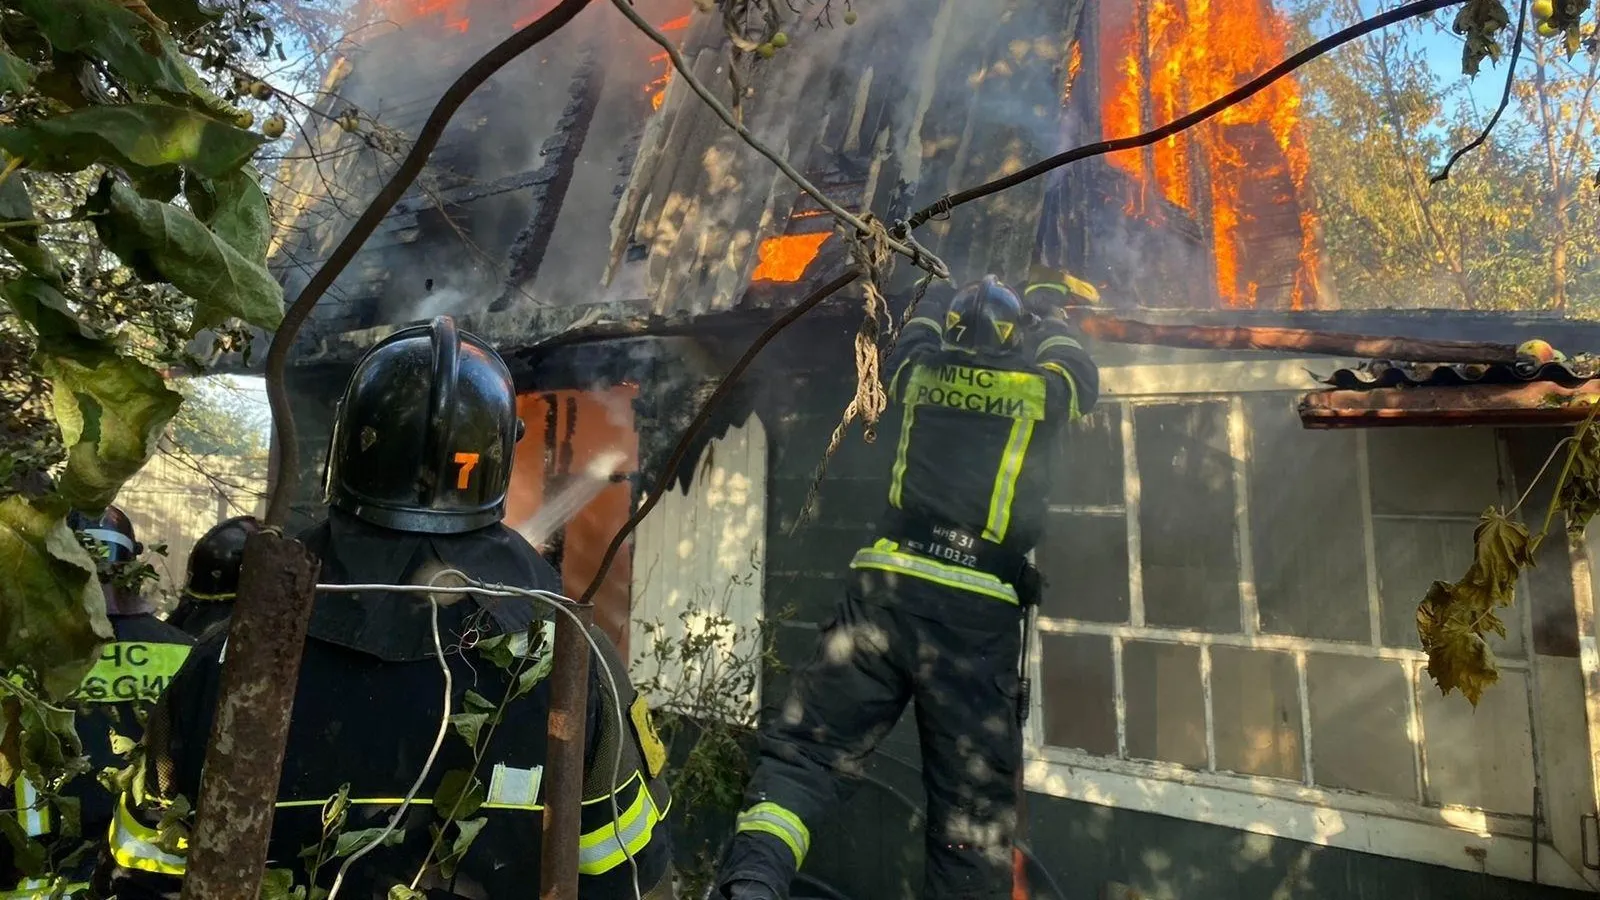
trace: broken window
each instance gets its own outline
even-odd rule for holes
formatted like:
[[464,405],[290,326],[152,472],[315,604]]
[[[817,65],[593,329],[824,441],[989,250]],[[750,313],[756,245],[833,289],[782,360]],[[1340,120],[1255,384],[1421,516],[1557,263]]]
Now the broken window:
[[1042,679],[1045,695],[1056,699],[1044,707],[1043,724],[1046,744],[1082,750],[1100,756],[1117,756],[1118,750],[1111,639],[1097,636],[1042,634],[1040,642]]
[[[1482,512],[1491,505],[1503,505],[1507,486],[1502,484],[1495,431],[1484,428],[1397,428],[1366,432],[1372,526],[1384,645],[1420,649],[1415,622],[1415,610],[1434,580],[1453,581],[1463,576],[1473,560],[1473,535]],[[1492,637],[1491,645],[1497,654],[1515,657],[1523,656],[1522,618],[1518,612],[1502,617],[1507,627],[1507,638]]]
[[1427,798],[1433,804],[1464,806],[1502,813],[1531,815],[1535,784],[1527,677],[1524,673],[1501,670],[1500,681],[1484,693],[1476,710],[1459,696],[1443,697],[1422,671],[1418,687],[1426,752]]
[[1304,773],[1301,737],[1301,712],[1295,656],[1287,653],[1217,646],[1210,649],[1217,769],[1245,774],[1300,780]]
[[1043,615],[1099,622],[1127,622],[1129,618],[1128,542],[1124,487],[1122,409],[1116,404],[1103,404],[1089,416],[1068,427],[1052,476],[1049,513],[1034,557],[1046,582],[1041,609]]
[[1240,630],[1239,575],[1235,551],[1235,477],[1227,430],[1227,404],[1216,402],[1139,406],[1134,409],[1134,431],[1138,474],[1141,569],[1145,620],[1153,625],[1214,631]]
[[[1110,401],[1068,437],[1055,477],[1051,516],[1035,558],[1050,580],[1041,610],[1039,735],[1044,744],[1087,755],[1161,762],[1212,772],[1285,780],[1287,792],[1321,787],[1431,805],[1458,805],[1526,816],[1532,805],[1532,763],[1523,606],[1506,613],[1507,639],[1494,639],[1503,677],[1476,712],[1458,695],[1442,698],[1427,676],[1415,633],[1415,608],[1432,580],[1461,578],[1472,559],[1473,531],[1484,507],[1515,500],[1516,486],[1501,479],[1544,461],[1541,452],[1505,453],[1515,438],[1480,429],[1383,429],[1361,432],[1308,432],[1299,425],[1293,392],[1265,392],[1237,399]],[[1519,603],[1532,591],[1544,591],[1551,621],[1545,640],[1556,643],[1561,609],[1571,615],[1571,574],[1564,546],[1549,552],[1552,570],[1519,585]]]
[[1409,685],[1406,665],[1401,661],[1328,654],[1311,654],[1306,662],[1311,726],[1314,781],[1319,785],[1418,800],[1412,742],[1409,733]]
[[1127,740],[1129,757],[1172,762],[1198,769],[1204,768],[1208,760],[1205,733],[1205,705],[1202,685],[1200,648],[1178,644],[1130,641],[1123,644]]
[[1254,576],[1261,631],[1361,643],[1371,640],[1356,434],[1344,432],[1310,431],[1300,426],[1294,395],[1278,394],[1244,401],[1249,432],[1248,501]]

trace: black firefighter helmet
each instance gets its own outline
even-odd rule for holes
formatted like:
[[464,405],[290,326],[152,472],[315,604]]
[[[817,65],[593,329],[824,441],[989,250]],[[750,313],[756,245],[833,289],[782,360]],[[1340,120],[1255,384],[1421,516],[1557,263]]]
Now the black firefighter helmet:
[[994,275],[987,275],[980,281],[964,288],[952,298],[946,316],[943,339],[947,345],[971,352],[992,353],[1008,351],[1020,345],[1020,327],[1023,317],[1023,307],[1017,295]]
[[458,331],[451,317],[439,316],[429,324],[402,328],[372,348],[357,364],[338,408],[327,461],[326,490],[328,504],[370,523],[395,530],[444,534],[475,530],[501,520],[509,487],[515,445],[522,433],[512,378],[502,358],[479,337]]
[[252,516],[238,516],[223,521],[212,528],[196,543],[188,559],[185,594],[194,599],[204,601],[232,599],[237,593],[245,543],[248,538],[261,530],[258,521]]
[[68,526],[83,539],[87,540],[96,556],[102,582],[111,576],[112,567],[134,560],[144,549],[138,541],[133,524],[126,514],[117,506],[108,506],[99,516],[92,516],[74,509],[68,515]]

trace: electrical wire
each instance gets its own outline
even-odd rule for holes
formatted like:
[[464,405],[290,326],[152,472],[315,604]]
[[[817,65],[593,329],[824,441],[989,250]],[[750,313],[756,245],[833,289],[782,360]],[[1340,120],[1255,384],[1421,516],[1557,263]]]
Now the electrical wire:
[[[583,622],[569,607],[578,604],[560,593],[480,582],[455,569],[447,569],[435,574],[434,581],[446,575],[452,575],[466,582],[466,586],[359,584],[342,585],[318,584],[317,592],[352,593],[367,591],[391,591],[408,593],[475,595],[505,597],[521,597],[540,601],[567,617],[589,645],[611,696],[618,738],[612,761],[609,798],[613,832],[630,866],[635,900],[642,900],[638,864],[622,835],[616,790],[621,771],[623,736],[626,732],[621,696],[614,674],[597,642]],[[427,775],[434,759],[431,754],[414,790]],[[391,823],[390,829],[404,810],[404,803]],[[444,724],[447,729],[449,703],[447,699]],[[437,602],[430,599],[433,604],[437,627]],[[641,784],[641,790],[649,790],[648,784]],[[436,626],[435,637],[439,644]],[[328,900],[335,900],[331,893]]]
[[[339,868],[326,900],[335,900],[346,875],[352,865],[386,840],[402,820],[427,777],[448,734],[453,694],[453,677],[443,649],[439,623],[439,604],[430,596],[430,623],[436,658],[440,665],[444,681],[443,708],[439,730],[422,769],[380,835],[374,840],[348,856]],[[317,591],[330,590],[337,586],[317,585]],[[435,582],[446,573],[442,572],[434,577]]]
[[1248,99],[1299,68],[1341,46],[1383,28],[1442,9],[1463,4],[1467,0],[1419,0],[1372,17],[1311,44],[1245,84],[1193,111],[1156,128],[1138,135],[1096,142],[1071,149],[1047,158],[1006,176],[942,197],[890,231],[899,238],[937,216],[943,216],[956,207],[1017,186],[1050,171],[1087,158],[1154,145],[1178,133],[1193,127]]

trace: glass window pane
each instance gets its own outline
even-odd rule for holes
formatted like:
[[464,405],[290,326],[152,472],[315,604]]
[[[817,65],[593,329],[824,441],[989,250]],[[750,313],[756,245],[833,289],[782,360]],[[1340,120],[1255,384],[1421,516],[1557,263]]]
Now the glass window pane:
[[1318,785],[1417,799],[1413,745],[1409,735],[1408,686],[1404,664],[1397,661],[1334,655],[1310,655],[1307,664],[1314,779]]
[[1235,499],[1233,463],[1228,441],[1225,404],[1213,403],[1142,406],[1135,409],[1135,441],[1140,487],[1141,570],[1146,621],[1152,625],[1229,632],[1240,631],[1239,576],[1235,550]]
[[1111,642],[1106,636],[1046,634],[1040,636],[1043,694],[1041,698],[1045,741],[1047,745],[1080,749],[1099,755],[1117,756],[1117,748]]
[[1061,505],[1098,506],[1121,506],[1124,502],[1124,468],[1121,429],[1122,408],[1113,402],[1100,405],[1087,417],[1066,427],[1060,446],[1059,458],[1053,471],[1050,492],[1051,503]]
[[1501,813],[1531,815],[1534,777],[1526,675],[1502,670],[1499,681],[1485,691],[1476,710],[1458,693],[1443,697],[1423,669],[1419,668],[1418,692],[1421,699],[1428,778],[1428,800],[1432,803],[1461,805]]
[[1128,621],[1127,521],[1124,516],[1094,516],[1052,512],[1047,518],[1045,532],[1035,552],[1035,559],[1046,581],[1040,612],[1043,616],[1102,622],[1124,623]]
[[[1416,609],[1434,580],[1455,581],[1464,576],[1473,560],[1475,523],[1465,521],[1437,521],[1375,518],[1374,525],[1382,623],[1382,641],[1385,646],[1421,649],[1416,632]],[[1521,610],[1515,606],[1499,611],[1507,630],[1506,639],[1491,635],[1490,646],[1498,654],[1513,658],[1523,658],[1523,620]]]
[[[1535,565],[1525,573],[1525,583],[1532,608],[1532,641],[1536,653],[1553,656],[1577,657],[1579,653],[1578,630],[1574,602],[1571,561],[1567,542],[1559,535],[1560,521],[1558,516],[1557,533],[1542,543],[1535,555]],[[1537,527],[1549,505],[1555,481],[1554,473],[1547,471],[1544,478],[1535,482],[1537,475],[1564,435],[1561,429],[1523,428],[1503,430],[1515,482],[1514,491],[1519,496],[1527,489],[1528,495],[1523,504],[1523,518],[1533,520],[1531,527]],[[1558,457],[1551,469],[1559,471],[1560,461]]]
[[1359,491],[1357,435],[1350,432],[1303,429],[1295,409],[1299,395],[1266,395],[1245,400],[1250,433],[1249,500],[1254,577],[1262,630],[1267,632],[1366,643],[1370,638],[1364,535]]
[[1375,513],[1440,514],[1480,514],[1488,505],[1500,503],[1499,476],[1494,430],[1486,428],[1393,428],[1370,430],[1367,434],[1373,509]]
[[1298,695],[1298,678],[1293,655],[1278,652],[1215,646],[1211,648],[1214,723],[1218,770],[1298,780],[1303,777],[1300,705]]
[[1200,649],[1196,646],[1134,641],[1123,644],[1123,659],[1128,751],[1129,756],[1177,763],[1199,769],[1207,764],[1203,694],[1200,673]]

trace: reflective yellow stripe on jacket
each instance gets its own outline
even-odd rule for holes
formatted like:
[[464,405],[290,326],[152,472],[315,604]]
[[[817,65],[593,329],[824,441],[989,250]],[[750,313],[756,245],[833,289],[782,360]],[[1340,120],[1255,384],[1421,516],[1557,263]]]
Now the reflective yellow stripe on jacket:
[[900,551],[897,543],[886,539],[880,539],[871,547],[858,551],[850,564],[851,569],[873,569],[907,575],[945,586],[965,590],[1013,604],[1019,603],[1014,587],[995,576],[965,568],[941,563],[920,555]]
[[656,826],[662,820],[662,813],[657,808],[647,784],[640,783],[631,803],[619,811],[617,818],[613,823],[608,813],[606,824],[579,835],[579,874],[592,876],[603,874],[624,863],[629,856],[636,856],[648,846]]
[[119,799],[109,834],[109,846],[116,863],[123,868],[179,877],[185,875],[187,842],[185,838],[178,839],[178,853],[171,853],[161,848],[159,831],[140,822],[128,808],[126,794]]
[[[643,851],[649,844],[657,824],[665,817],[666,811],[658,808],[641,773],[636,772],[617,789],[618,796],[632,788],[635,794],[613,823],[610,813],[610,795],[582,800],[586,818],[592,821],[605,820],[603,824],[579,836],[580,875],[601,875]],[[115,862],[125,868],[181,877],[186,869],[184,855],[165,852],[159,845],[159,833],[141,822],[129,811],[124,794],[113,821],[109,841]],[[487,802],[483,809],[521,810],[541,813],[543,805],[535,802]],[[326,805],[327,798],[280,801],[274,805],[276,809],[320,808]],[[349,805],[395,807],[404,802],[403,798],[349,798]],[[431,798],[420,797],[410,801],[413,806],[431,806]],[[187,850],[185,841],[180,844],[180,850]]]
[[809,831],[799,816],[779,804],[771,802],[760,802],[738,815],[736,832],[751,832],[767,834],[777,838],[790,848],[795,858],[797,868],[802,865],[809,848]]

